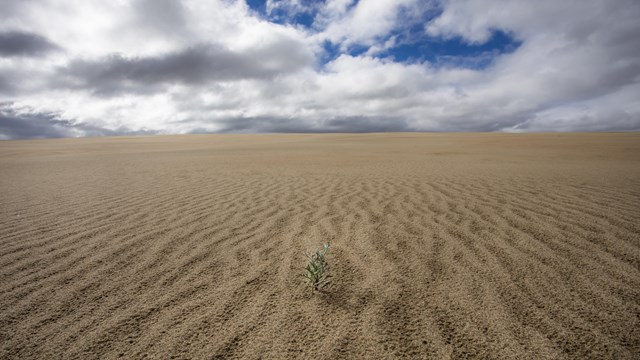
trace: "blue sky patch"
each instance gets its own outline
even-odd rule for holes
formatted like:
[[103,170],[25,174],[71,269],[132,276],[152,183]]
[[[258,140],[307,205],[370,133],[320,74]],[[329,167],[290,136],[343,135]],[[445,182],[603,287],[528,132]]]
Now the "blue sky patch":
[[246,0],[247,5],[253,10],[261,14],[262,15],[266,15],[266,0]]
[[[378,40],[381,44],[393,38],[395,46],[373,55],[379,58],[384,58],[403,63],[419,63],[428,62],[435,66],[452,66],[479,69],[483,69],[491,65],[494,59],[500,55],[513,52],[521,45],[521,41],[516,39],[508,33],[500,30],[494,30],[489,40],[481,44],[470,44],[460,37],[449,38],[431,37],[426,34],[424,25],[441,14],[441,9],[437,8],[426,9],[418,14],[412,14],[406,9],[398,14],[400,23],[404,22],[406,26],[395,30]],[[267,14],[266,0],[246,0],[249,6],[267,20],[275,23],[302,26],[309,29],[313,28],[314,20],[318,13],[318,2],[308,0],[301,2],[301,6],[294,10],[276,6],[271,12]],[[325,52],[320,59],[321,64],[325,64],[344,54],[358,56],[367,52],[370,47],[359,44],[352,44],[346,50],[341,48],[340,44],[336,44],[326,41],[323,45]],[[350,5],[355,6],[357,1]]]
[[[282,8],[276,7],[269,13],[267,13],[266,0],[247,0],[247,5],[253,10],[257,12],[266,19],[274,23],[283,24],[299,25],[307,28],[311,28],[318,12],[318,3],[324,3],[324,1],[315,1],[307,0],[301,2],[301,7],[297,9],[298,11],[294,13],[290,13]],[[275,1],[276,5],[279,1]]]
[[[466,42],[460,37],[448,39],[430,37],[425,34],[421,36],[410,39],[403,38],[402,35],[397,38],[397,45],[379,54],[378,57],[392,58],[396,61],[401,62],[422,62],[427,61],[436,65],[466,65],[463,67],[484,68],[491,64],[491,59],[495,56],[515,51],[522,43],[504,31],[496,30],[492,33],[491,37],[487,42],[480,44],[470,44]],[[464,58],[482,60],[478,61],[465,62]]]

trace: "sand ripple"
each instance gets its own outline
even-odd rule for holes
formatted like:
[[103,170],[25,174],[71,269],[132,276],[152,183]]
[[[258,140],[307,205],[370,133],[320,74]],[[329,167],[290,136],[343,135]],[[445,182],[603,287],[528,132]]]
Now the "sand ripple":
[[[0,142],[0,359],[51,358],[311,358],[368,358],[633,359],[640,353],[640,136],[633,134],[493,135],[340,135],[201,136]],[[312,294],[302,284],[303,253],[328,241],[332,245],[329,258],[335,279],[327,294]]]

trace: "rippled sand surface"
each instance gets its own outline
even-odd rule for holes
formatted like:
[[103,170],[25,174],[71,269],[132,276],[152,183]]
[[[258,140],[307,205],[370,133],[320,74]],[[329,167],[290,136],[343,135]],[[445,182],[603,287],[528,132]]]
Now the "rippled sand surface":
[[[207,135],[17,141],[0,141],[0,359],[180,358],[207,359],[352,358],[637,359],[640,355],[640,133],[599,134],[444,134],[288,135]],[[312,293],[303,284],[304,252],[318,247],[329,241],[333,283],[326,293]]]

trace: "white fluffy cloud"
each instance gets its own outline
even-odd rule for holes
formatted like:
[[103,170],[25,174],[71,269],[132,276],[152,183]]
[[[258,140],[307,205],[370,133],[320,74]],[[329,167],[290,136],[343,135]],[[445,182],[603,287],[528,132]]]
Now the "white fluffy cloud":
[[[634,0],[531,1],[475,0],[424,1],[340,0],[312,3],[299,0],[265,2],[265,14],[251,9],[245,2],[226,0],[188,0],[74,1],[34,0],[0,3],[0,123],[0,138],[137,133],[328,131],[564,131],[640,130],[640,24],[640,4]],[[395,35],[416,24],[423,29],[422,37],[442,42],[455,41],[472,46],[488,42],[497,29],[521,42],[511,53],[486,53],[491,65],[480,67],[461,66],[469,59],[449,63],[422,61],[402,62],[380,55],[395,45]],[[314,25],[306,27],[291,21],[274,21],[270,13],[293,17],[298,13],[314,14]],[[328,54],[326,43],[331,42],[338,53]],[[350,52],[354,46],[366,51]]]
[[319,35],[334,42],[338,42],[346,46],[357,44],[370,46],[375,44],[379,38],[387,34],[397,26],[399,25],[399,12],[402,8],[406,8],[416,4],[417,0],[397,0],[395,1],[364,1],[360,2],[349,11],[345,5],[350,3],[343,1],[334,1],[328,4],[327,11],[321,12],[321,21],[326,27]]

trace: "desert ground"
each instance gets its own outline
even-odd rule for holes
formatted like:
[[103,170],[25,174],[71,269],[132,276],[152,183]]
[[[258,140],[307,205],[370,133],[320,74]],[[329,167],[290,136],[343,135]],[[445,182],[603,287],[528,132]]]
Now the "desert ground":
[[[198,359],[368,358],[373,359],[636,359],[640,358],[640,133],[492,134],[393,134],[196,135],[0,141],[0,359],[113,359],[117,358]],[[304,254],[327,242],[331,244],[328,257],[333,284],[323,292],[314,292],[303,283]]]

